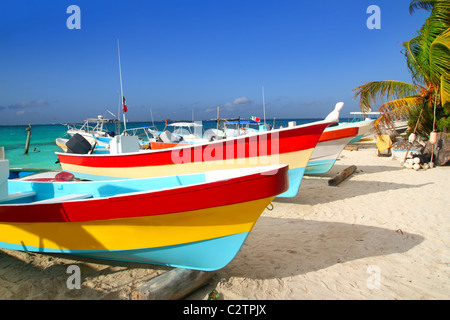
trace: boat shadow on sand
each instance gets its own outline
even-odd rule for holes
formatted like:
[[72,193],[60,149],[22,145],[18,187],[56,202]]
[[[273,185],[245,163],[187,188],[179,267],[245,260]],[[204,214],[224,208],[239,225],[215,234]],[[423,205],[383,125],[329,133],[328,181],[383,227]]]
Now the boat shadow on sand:
[[[155,277],[172,269],[171,267],[129,262],[96,259],[66,254],[37,253],[0,249],[0,300],[65,300],[69,299],[96,300],[122,300],[127,298],[131,290]],[[69,270],[69,266],[75,266],[79,267],[81,279],[81,288],[69,288],[68,283],[74,284],[70,277],[75,273]]]
[[[365,165],[355,164],[356,168],[356,174],[368,174],[386,172],[391,172],[405,170],[405,167],[400,166],[400,162],[393,162],[397,165],[389,166]],[[349,165],[345,165],[339,164],[339,158],[328,172],[319,174],[309,174],[304,177],[332,177],[345,169],[349,167]]]
[[[309,205],[323,204],[334,201],[343,200],[360,196],[367,196],[374,195],[374,201],[378,201],[376,198],[381,197],[383,192],[387,192],[397,190],[412,190],[434,183],[410,184],[375,180],[371,181],[367,180],[364,181],[352,179],[352,175],[343,181],[337,186],[329,186],[327,182],[335,176],[331,174],[319,176],[305,176],[302,181],[299,191],[296,197],[287,198],[277,197],[273,202]],[[357,175],[366,173],[368,172],[357,173]]]
[[[365,258],[406,252],[421,243],[424,239],[421,235],[404,232],[400,230],[395,230],[363,225],[358,225],[345,223],[268,217],[263,216],[258,221],[238,255],[228,266],[218,272],[223,277],[240,277],[254,279],[270,279],[288,277],[304,274],[326,268],[340,263]],[[266,248],[263,250],[255,250],[255,248]]]

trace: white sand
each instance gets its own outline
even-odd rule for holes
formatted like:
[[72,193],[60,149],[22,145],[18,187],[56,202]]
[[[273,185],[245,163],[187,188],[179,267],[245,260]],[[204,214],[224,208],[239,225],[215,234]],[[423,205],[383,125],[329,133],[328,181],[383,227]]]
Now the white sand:
[[[186,299],[207,299],[209,293],[215,288],[223,299],[281,299],[286,300],[311,299],[450,299],[450,202],[449,198],[450,166],[417,171],[402,168],[398,159],[377,157],[374,145],[369,144],[357,151],[344,151],[330,173],[304,177],[299,194],[296,198],[276,198],[273,211],[265,210],[237,257],[225,268],[216,272],[211,283],[190,295]],[[131,290],[171,268],[77,258],[69,256],[46,255],[0,250],[0,299],[128,299]],[[83,280],[81,289],[68,290],[66,283],[68,276],[67,267],[72,264],[80,266]],[[336,187],[328,186],[328,180],[350,165],[357,165],[356,172]]]

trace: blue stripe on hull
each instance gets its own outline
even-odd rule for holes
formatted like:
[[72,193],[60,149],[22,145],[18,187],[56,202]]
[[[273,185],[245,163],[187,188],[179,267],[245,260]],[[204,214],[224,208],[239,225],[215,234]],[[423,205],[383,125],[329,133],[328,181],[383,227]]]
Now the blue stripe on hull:
[[101,142],[108,144],[112,141],[112,138],[108,137],[95,137],[95,139]]
[[[298,193],[300,186],[302,180],[305,172],[305,167],[301,167],[303,168],[289,169],[288,173],[289,179],[289,189],[285,192],[279,195],[278,197],[295,197]],[[77,178],[96,181],[100,180],[109,180],[128,179],[126,178],[118,178],[116,177],[100,176],[80,173],[68,171],[66,171],[74,174]],[[204,173],[196,174],[186,175],[184,179],[189,184],[203,182],[197,179],[204,178]],[[185,183],[179,184],[172,185],[174,186],[185,185]],[[167,187],[172,187],[169,183],[164,186]],[[191,183],[189,180],[195,181]],[[179,176],[182,177],[183,175]],[[163,179],[164,177],[160,178]]]
[[305,173],[306,174],[310,174],[325,173],[329,171],[334,165],[336,161],[336,159],[330,159],[326,160],[313,160],[309,162],[306,168]]
[[36,183],[32,181],[28,181],[8,180],[9,193],[21,192],[25,190],[35,191],[39,196],[34,201],[43,200],[75,193],[90,193],[95,197],[107,197],[135,192],[139,192],[174,187],[191,185],[205,182],[206,178],[204,173],[186,175],[172,176],[143,179],[125,179],[115,178],[115,180],[99,181],[93,181],[80,184],[62,183],[56,182],[51,184],[43,183]]
[[196,242],[178,245],[154,248],[135,249],[125,250],[101,251],[68,250],[66,249],[51,249],[12,244],[0,242],[0,247],[6,249],[46,253],[62,253],[93,258],[154,264],[191,269],[209,271],[217,270],[222,268],[232,261],[239,251],[248,236],[249,232],[245,232],[228,236]]
[[100,149],[97,147],[95,148],[93,153],[96,154],[110,154],[110,151],[106,149]]
[[278,196],[279,197],[294,197],[298,194],[301,182],[303,178],[305,172],[305,168],[303,167],[301,168],[289,169],[288,173],[289,183],[289,189],[283,193]]
[[364,135],[362,134],[360,135],[359,135],[355,137],[351,140],[348,142],[348,144],[357,142],[358,141],[363,138]]

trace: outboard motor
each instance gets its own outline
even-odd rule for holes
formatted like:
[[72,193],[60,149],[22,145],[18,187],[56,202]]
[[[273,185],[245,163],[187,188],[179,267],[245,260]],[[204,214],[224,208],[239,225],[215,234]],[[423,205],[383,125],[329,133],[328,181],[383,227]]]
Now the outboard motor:
[[71,137],[67,142],[66,144],[67,148],[67,153],[84,154],[88,154],[93,148],[91,144],[81,135],[77,133]]
[[168,143],[172,143],[172,135],[170,131],[164,130],[158,137],[158,142]]

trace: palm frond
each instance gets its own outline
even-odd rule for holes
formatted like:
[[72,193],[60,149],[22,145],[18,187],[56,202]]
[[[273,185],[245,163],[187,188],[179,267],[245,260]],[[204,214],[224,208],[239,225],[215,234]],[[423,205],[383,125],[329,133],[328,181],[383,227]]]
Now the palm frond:
[[450,75],[446,74],[441,76],[440,95],[441,103],[447,113],[450,113]]
[[448,28],[448,25],[450,21],[450,2],[447,0],[434,0],[435,4],[432,9],[430,17],[434,17],[437,19],[442,21],[442,23],[446,24]]
[[393,81],[391,80],[387,81],[380,81],[370,82],[356,88],[352,90],[356,92],[354,98],[360,97],[360,107],[362,112],[370,112],[375,105],[378,99],[386,98],[387,100],[400,99],[419,94],[424,88],[418,85],[415,85],[399,81]]
[[450,1],[434,0],[436,1],[412,1],[411,6],[415,8],[423,6],[427,8],[432,8],[431,13],[419,31],[417,36],[403,44],[404,48],[404,53],[407,60],[407,65],[413,79],[413,83],[421,83],[428,86],[428,83],[433,82],[435,86],[437,85],[441,74],[435,75],[435,66],[431,66],[431,47],[436,40],[442,36],[450,27]]
[[431,79],[435,86],[439,86],[442,80],[441,76],[450,74],[450,27],[446,31],[441,34],[435,39],[430,47],[430,65],[432,78]]
[[421,38],[418,36],[411,39],[403,44],[405,49],[402,51],[406,58],[407,64],[408,69],[412,77],[413,83],[418,84],[425,84],[430,82],[428,69],[426,64],[423,63],[424,58],[421,55],[422,47],[420,43]]
[[450,26],[450,1],[446,0],[445,2],[437,1],[431,13],[429,18],[426,19],[426,22],[428,30],[428,35],[430,39],[427,40],[432,43],[438,36],[447,30]]
[[387,115],[390,119],[405,118],[409,117],[411,108],[418,106],[423,106],[424,101],[423,96],[419,95],[414,95],[409,97],[392,100],[384,103],[380,106],[379,111]]
[[428,11],[431,11],[433,8],[435,1],[435,0],[424,1],[418,0],[412,0],[409,7],[410,14],[412,14],[418,9],[424,9]]
[[393,100],[383,103],[379,109],[382,114],[379,118],[375,121],[374,126],[377,133],[381,133],[380,126],[393,129],[393,122],[397,119],[409,118],[411,110],[418,108],[423,108],[424,102],[423,96],[419,95],[414,95],[407,97]]
[[434,118],[433,109],[427,108],[423,108],[420,106],[411,108],[410,117],[408,123],[409,128],[410,128],[409,132],[414,132],[420,135],[427,136],[433,129],[433,123]]

